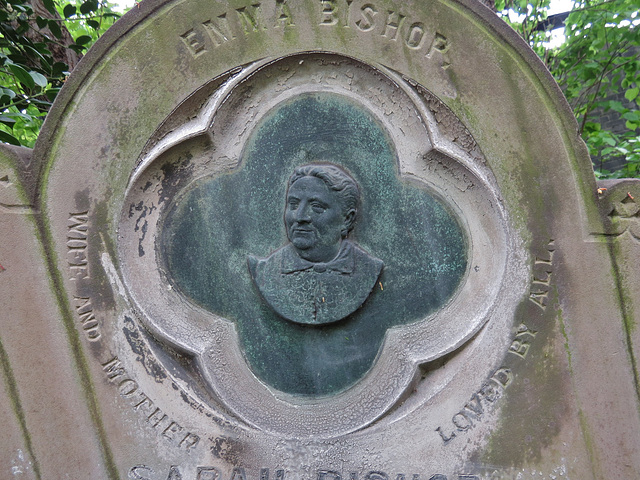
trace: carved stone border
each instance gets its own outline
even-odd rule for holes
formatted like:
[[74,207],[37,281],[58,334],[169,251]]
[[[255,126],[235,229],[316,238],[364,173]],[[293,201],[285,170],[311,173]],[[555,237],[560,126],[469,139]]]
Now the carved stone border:
[[[214,81],[217,88],[202,103],[193,120],[173,128],[161,128],[144,152],[131,178],[125,198],[119,228],[119,254],[125,286],[136,308],[138,320],[161,342],[192,356],[212,393],[236,415],[254,427],[280,434],[299,437],[311,436],[332,437],[363,428],[389,411],[407,392],[418,374],[418,366],[454,351],[470,340],[496,311],[513,310],[513,305],[497,305],[518,297],[511,294],[503,299],[501,293],[520,276],[510,265],[510,252],[516,247],[509,242],[508,225],[493,178],[478,152],[442,134],[435,117],[426,100],[429,93],[420,86],[381,66],[372,67],[342,56],[319,52],[309,52],[278,59],[267,59],[235,70]],[[438,312],[412,324],[393,328],[387,332],[382,350],[368,374],[353,387],[337,395],[314,399],[281,393],[260,382],[249,369],[240,349],[234,324],[195,305],[170,286],[157,254],[140,255],[139,251],[154,252],[165,212],[175,195],[197,178],[230,172],[238,168],[242,146],[258,120],[275,105],[300,93],[327,91],[349,96],[370,110],[396,141],[399,171],[403,179],[420,183],[441,197],[461,219],[469,239],[468,271],[454,298]],[[377,98],[341,81],[311,82],[307,66],[324,60],[340,79],[344,65],[348,65],[369,84],[387,93]],[[300,74],[279,78],[286,85],[280,91],[266,88],[252,90],[251,107],[244,110],[237,93],[248,83],[268,72],[272,75],[282,63],[300,66]],[[161,166],[175,160],[186,144],[202,153],[190,165],[174,173],[175,191],[159,188],[164,178]],[[130,215],[132,204],[146,209],[142,226],[139,217]],[[384,114],[385,100],[391,101],[397,114],[390,116]],[[215,153],[210,154],[210,144],[215,144]]]

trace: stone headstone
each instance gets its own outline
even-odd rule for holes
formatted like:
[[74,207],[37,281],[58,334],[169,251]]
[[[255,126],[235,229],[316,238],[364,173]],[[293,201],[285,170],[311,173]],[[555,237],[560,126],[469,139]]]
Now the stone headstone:
[[640,183],[629,180],[597,185],[573,116],[554,81],[532,51],[486,7],[474,1],[288,0],[208,2],[144,0],[100,40],[72,74],[49,115],[34,151],[5,148],[0,159],[0,271],[3,440],[0,467],[16,478],[73,478],[163,480],[393,480],[633,478],[640,477],[637,357],[639,298]]

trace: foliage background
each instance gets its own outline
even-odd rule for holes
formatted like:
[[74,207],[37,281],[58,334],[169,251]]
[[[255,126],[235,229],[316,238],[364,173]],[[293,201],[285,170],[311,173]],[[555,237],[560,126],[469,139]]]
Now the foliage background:
[[[530,1],[524,0],[498,0],[495,5],[499,13],[531,46],[545,63],[564,92],[577,118],[580,132],[588,147],[594,163],[596,177],[603,178],[640,177],[640,112],[638,108],[640,99],[640,20],[639,16],[640,0],[576,0],[565,20],[565,42],[556,48],[549,45],[551,30],[564,16],[548,17],[550,0]],[[604,166],[619,163],[623,167],[614,172],[607,171]]]
[[[525,39],[542,59],[562,88],[577,118],[580,131],[594,160],[596,176],[601,178],[640,177],[640,31],[640,0],[575,0],[569,15],[549,16],[550,0],[495,0],[495,11]],[[45,116],[66,78],[84,53],[119,17],[116,5],[105,0],[72,0],[68,3],[50,0],[0,0],[0,142],[33,147]],[[565,26],[565,42],[554,48],[549,42],[551,29],[562,24],[563,19]],[[604,168],[617,163],[621,168],[612,173]],[[494,0],[482,0],[486,5]]]
[[75,0],[68,3],[57,3],[51,0],[0,0],[0,142],[33,147],[45,116],[62,85],[85,51],[119,18],[120,14],[113,10],[113,4],[98,0]]

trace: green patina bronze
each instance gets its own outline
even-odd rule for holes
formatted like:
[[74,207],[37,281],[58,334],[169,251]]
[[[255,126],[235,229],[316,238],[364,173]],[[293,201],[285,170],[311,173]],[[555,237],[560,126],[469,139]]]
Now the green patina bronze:
[[315,163],[296,168],[289,181],[285,204],[285,225],[289,242],[264,260],[249,256],[249,269],[253,280],[263,299],[281,316],[296,323],[312,325],[323,325],[344,319],[361,306],[375,287],[384,263],[369,254],[347,239],[356,222],[359,203],[359,189],[355,180],[343,170],[332,164]]
[[[359,380],[373,364],[387,329],[423,319],[444,305],[453,295],[467,269],[466,239],[462,228],[450,210],[423,185],[399,178],[394,143],[371,114],[345,97],[335,94],[303,94],[274,109],[258,125],[243,153],[241,169],[231,174],[198,180],[179,199],[167,215],[161,241],[163,259],[175,287],[201,306],[236,323],[247,362],[262,381],[284,392],[308,395],[324,395],[339,392]],[[351,311],[328,322],[296,322],[279,315],[259,291],[247,267],[248,257],[265,258],[290,244],[285,225],[286,196],[289,178],[296,167],[315,161],[330,162],[351,174],[361,192],[360,206],[346,241],[382,269],[379,278],[374,271],[375,284]],[[356,292],[346,291],[345,300]]]

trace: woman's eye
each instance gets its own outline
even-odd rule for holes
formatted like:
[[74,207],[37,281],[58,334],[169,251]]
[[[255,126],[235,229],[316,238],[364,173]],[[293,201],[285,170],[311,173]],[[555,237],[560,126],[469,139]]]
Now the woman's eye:
[[317,204],[313,204],[312,206],[312,210],[316,213],[323,213],[326,209],[323,205]]

